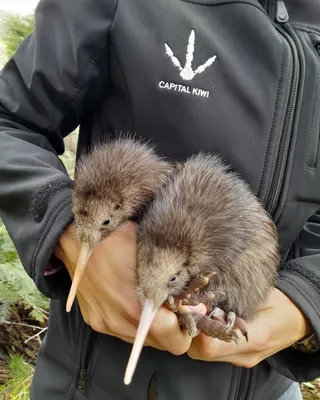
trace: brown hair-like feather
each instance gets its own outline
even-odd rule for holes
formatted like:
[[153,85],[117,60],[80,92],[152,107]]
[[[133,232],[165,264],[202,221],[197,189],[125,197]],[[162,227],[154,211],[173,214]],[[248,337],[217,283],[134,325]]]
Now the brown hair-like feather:
[[156,193],[166,181],[173,167],[170,163],[156,154],[154,147],[129,135],[123,135],[113,140],[96,146],[88,154],[82,155],[76,165],[75,178],[72,195],[76,234],[81,247],[81,251],[72,285],[67,302],[67,311],[70,311],[82,275],[91,252],[98,243],[117,229],[120,224],[133,217],[141,216]]
[[[182,165],[165,187],[159,193],[141,222],[137,235],[138,249],[138,268],[137,273],[139,298],[143,300],[151,296],[166,297],[170,294],[174,295],[181,292],[191,277],[210,271],[216,272],[204,290],[221,291],[226,293],[216,305],[223,308],[226,312],[231,311],[245,319],[253,316],[257,309],[266,299],[275,282],[279,260],[277,231],[274,223],[248,185],[235,173],[228,168],[217,155],[198,154],[192,157]],[[178,273],[178,277],[175,285],[167,287],[169,279]],[[165,292],[163,296],[159,295],[159,288]]]

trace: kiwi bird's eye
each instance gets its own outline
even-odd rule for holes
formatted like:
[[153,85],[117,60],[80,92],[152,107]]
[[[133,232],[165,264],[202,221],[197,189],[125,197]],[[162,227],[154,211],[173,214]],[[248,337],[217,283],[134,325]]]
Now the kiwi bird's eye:
[[108,219],[104,221],[103,224],[105,226],[109,225],[110,223],[110,219]]
[[177,274],[173,276],[169,279],[168,285],[171,286],[169,285],[173,285],[175,284],[177,280],[178,274]]

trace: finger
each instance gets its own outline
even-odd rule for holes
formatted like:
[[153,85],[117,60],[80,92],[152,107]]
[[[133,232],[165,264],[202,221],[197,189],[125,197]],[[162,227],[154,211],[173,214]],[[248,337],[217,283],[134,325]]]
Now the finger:
[[211,361],[215,360],[220,356],[226,356],[234,354],[236,351],[237,346],[233,343],[227,343],[215,338],[209,337],[201,333],[193,339],[187,354],[192,358],[207,361]]
[[249,333],[250,337],[249,342],[246,342],[246,339],[238,331],[240,339],[237,347],[234,343],[229,343],[216,339],[211,338],[201,334],[193,340],[188,353],[190,357],[210,361],[221,361],[235,363],[241,360],[244,362],[249,355],[256,354],[258,358],[265,356],[266,358],[268,351],[268,346],[270,339],[270,334],[272,327],[275,323],[273,320],[273,309],[266,309],[258,313],[258,314],[254,320],[248,322]]
[[182,311],[189,312],[195,312],[203,314],[201,315],[206,315],[207,310],[206,306],[202,303],[201,303],[196,306],[182,306],[181,309]]
[[148,337],[152,339],[158,343],[162,347],[173,354],[180,355],[184,353],[189,349],[191,341],[188,334],[185,330],[181,330],[176,316],[173,312],[169,310],[162,306],[158,311],[150,328]]

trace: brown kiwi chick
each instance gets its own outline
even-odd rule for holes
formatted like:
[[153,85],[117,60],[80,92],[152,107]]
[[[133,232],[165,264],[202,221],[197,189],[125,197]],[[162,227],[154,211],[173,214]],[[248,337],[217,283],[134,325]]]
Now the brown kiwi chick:
[[128,136],[122,136],[116,139],[94,147],[92,151],[85,155],[81,156],[76,166],[72,197],[76,236],[81,246],[81,250],[69,295],[66,310],[70,311],[83,273],[88,259],[92,251],[101,240],[109,235],[123,222],[131,218],[137,217],[147,206],[153,198],[155,193],[166,181],[173,167],[170,163],[157,155],[153,147],[146,143]]
[[[137,233],[138,256],[137,273],[137,293],[143,308],[140,324],[125,376],[125,383],[130,384],[146,335],[156,312],[165,301],[177,313],[180,324],[187,329],[192,338],[201,331],[207,335],[227,341],[237,340],[238,336],[233,327],[239,327],[247,338],[246,326],[243,320],[252,318],[261,304],[265,302],[275,282],[279,259],[277,230],[270,217],[246,183],[226,166],[217,155],[199,154],[190,158],[182,165],[158,194],[140,223]],[[214,309],[217,315],[215,319],[195,313],[184,314],[178,311],[183,298],[182,304],[197,304],[197,300],[206,304],[210,313]],[[223,317],[226,312],[227,322]]]

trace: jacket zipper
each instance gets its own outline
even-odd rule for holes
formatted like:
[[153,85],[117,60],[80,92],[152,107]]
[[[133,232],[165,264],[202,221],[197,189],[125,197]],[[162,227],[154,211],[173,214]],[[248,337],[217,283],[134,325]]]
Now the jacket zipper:
[[[312,131],[311,134],[312,136],[310,141],[308,162],[307,164],[308,168],[315,169],[317,168],[319,163],[320,141],[320,123],[319,118],[317,121],[318,125],[314,131],[314,134]],[[318,44],[315,44],[315,49],[318,55],[320,56],[320,43],[316,43]],[[319,100],[317,103],[317,108],[319,108],[320,104]],[[319,86],[320,82],[317,82],[318,87]],[[319,57],[319,61],[320,63],[320,59]],[[318,68],[320,68],[319,65]]]
[[246,398],[249,385],[249,378],[250,374],[248,369],[244,368],[241,368],[240,378],[238,394],[237,399],[240,400],[245,400]]
[[298,89],[299,77],[300,71],[299,58],[296,41],[297,39],[291,34],[287,24],[289,17],[285,4],[283,0],[278,0],[277,3],[276,16],[276,20],[282,27],[281,34],[287,41],[291,47],[293,59],[293,66],[292,77],[287,108],[284,121],[275,168],[266,204],[266,209],[271,215],[275,215],[275,209],[280,193],[285,166],[285,162],[291,136],[291,128],[293,120]]
[[[292,77],[289,96],[279,147],[274,173],[272,179],[271,185],[266,204],[266,209],[270,214],[274,213],[276,204],[279,197],[284,169],[284,162],[287,151],[290,138],[290,130],[294,113],[298,88],[299,76],[300,70],[298,53],[295,41],[288,32],[286,24],[289,19],[287,9],[283,0],[268,0],[267,8],[270,18],[273,18],[275,13],[276,20],[285,29],[281,33],[288,42],[292,50],[293,62],[293,66]],[[237,400],[246,400],[249,385],[250,371],[245,368],[241,368],[239,388],[237,398]]]
[[81,361],[81,366],[79,374],[78,383],[78,389],[84,394],[86,394],[87,384],[87,377],[88,371],[90,368],[95,358],[98,346],[98,338],[101,337],[98,332],[92,331],[91,330],[89,339],[84,352],[84,360]]

